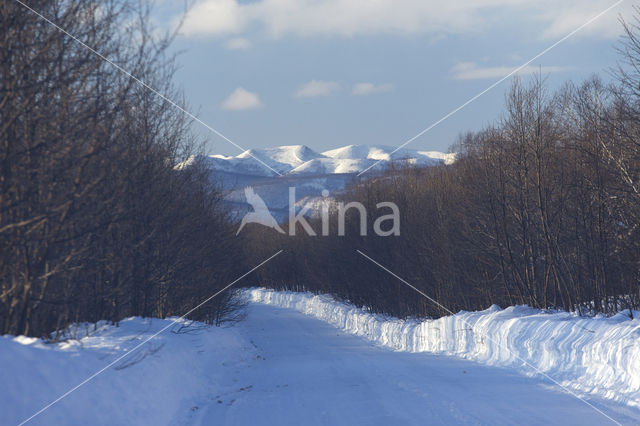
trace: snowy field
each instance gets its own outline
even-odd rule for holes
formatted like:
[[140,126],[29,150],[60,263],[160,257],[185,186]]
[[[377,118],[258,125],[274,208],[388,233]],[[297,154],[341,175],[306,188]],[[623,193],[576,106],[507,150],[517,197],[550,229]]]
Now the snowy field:
[[[174,326],[28,423],[36,425],[135,425],[372,424],[376,425],[427,424],[520,424],[599,425],[616,423],[539,375],[528,376],[527,367],[490,343],[487,336],[501,338],[544,371],[587,397],[588,402],[620,424],[640,424],[638,368],[639,321],[620,318],[580,319],[568,314],[547,314],[523,308],[467,313],[425,323],[398,321],[368,314],[325,297],[251,289],[247,294],[255,301],[247,307],[247,319],[231,327]],[[0,402],[0,425],[17,424],[169,323],[165,320],[127,319],[117,327],[103,325],[82,339],[50,345],[35,339],[6,336],[0,338],[0,380],[3,384]]]

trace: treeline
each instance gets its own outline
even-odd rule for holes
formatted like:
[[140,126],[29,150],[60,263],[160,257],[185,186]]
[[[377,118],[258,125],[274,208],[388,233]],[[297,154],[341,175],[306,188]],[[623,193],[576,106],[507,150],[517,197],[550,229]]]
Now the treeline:
[[[346,237],[336,236],[336,212],[331,219],[332,237],[310,237],[299,231],[296,237],[264,236],[259,240],[273,242],[266,252],[285,247],[288,252],[262,269],[262,282],[274,288],[329,293],[371,310],[401,316],[444,316],[448,311],[434,304],[356,252],[362,251],[452,311],[485,309],[493,303],[501,305],[527,304],[534,307],[609,313],[617,309],[640,308],[640,70],[640,43],[634,26],[625,26],[627,36],[621,47],[622,59],[615,84],[607,85],[595,77],[581,84],[568,84],[553,94],[548,91],[540,75],[527,85],[516,79],[507,93],[503,118],[484,130],[462,136],[453,150],[459,154],[455,164],[421,169],[403,165],[352,185],[341,198],[346,202],[357,200],[366,206],[369,236],[359,237],[360,217],[354,209],[347,217]],[[371,233],[371,223],[384,212],[377,210],[376,204],[387,200],[397,204],[401,213],[401,236],[379,237]],[[314,225],[316,232],[321,226],[319,218]]]
[[[131,315],[167,317],[181,315],[225,285],[242,270],[239,243],[220,204],[220,193],[212,191],[207,170],[197,165],[180,170],[175,167],[194,150],[195,142],[188,132],[188,122],[180,112],[113,66],[16,2],[8,0],[0,2],[0,333],[44,336],[73,322],[105,320],[117,321]],[[123,0],[30,1],[28,5],[121,67],[171,97],[180,98],[171,81],[175,60],[166,52],[172,36],[159,37],[149,25],[147,2]],[[222,295],[191,315],[195,319],[216,322],[229,310],[229,295]]]

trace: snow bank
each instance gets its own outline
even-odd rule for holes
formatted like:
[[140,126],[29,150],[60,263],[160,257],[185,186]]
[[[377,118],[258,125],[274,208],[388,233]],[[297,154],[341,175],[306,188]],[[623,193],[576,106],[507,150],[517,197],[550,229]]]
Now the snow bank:
[[518,306],[502,309],[495,305],[484,311],[476,312],[463,312],[434,320],[407,321],[371,314],[363,310],[337,301],[326,295],[317,296],[310,293],[280,292],[266,289],[250,289],[246,292],[252,301],[296,310],[323,320],[347,332],[362,336],[376,343],[399,351],[428,352],[456,356],[490,365],[517,368],[532,376],[542,371],[564,386],[580,393],[597,395],[640,408],[640,319],[631,320],[622,314],[611,317],[584,318],[570,313],[549,313],[524,306]]
[[[251,354],[251,347],[233,329],[207,326],[195,323],[183,331],[179,323],[161,334],[48,409],[28,424],[39,425],[136,425],[189,424],[186,420],[198,407],[211,402],[213,384],[219,383],[224,373],[220,367],[224,363],[232,366]],[[22,336],[0,336],[0,381],[3,385],[0,395],[0,425],[17,425],[133,348],[171,323],[169,320],[130,318],[122,321],[118,327],[101,322],[97,330],[78,340],[47,344],[41,340]]]

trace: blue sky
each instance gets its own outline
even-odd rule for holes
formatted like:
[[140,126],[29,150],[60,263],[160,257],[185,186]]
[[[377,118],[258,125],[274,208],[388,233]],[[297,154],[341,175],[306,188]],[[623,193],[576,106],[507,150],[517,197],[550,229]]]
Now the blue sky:
[[[197,0],[188,13],[173,49],[184,52],[178,57],[181,67],[175,80],[183,90],[193,113],[244,148],[300,144],[322,151],[349,144],[399,145],[614,3],[610,0],[541,0],[534,2],[519,0],[467,0],[446,2],[431,0],[257,0],[252,2],[233,0]],[[631,4],[625,2],[530,65],[534,69],[541,67],[552,89],[569,80],[580,81],[596,73],[608,80],[607,70],[619,60],[614,49],[622,30],[617,17],[632,18]],[[418,149],[446,151],[462,131],[477,130],[499,118],[509,83],[505,82],[406,147]],[[236,155],[240,150],[195,124],[196,133],[208,137],[207,152]],[[156,18],[164,25],[174,25],[181,13],[180,2],[160,0]]]

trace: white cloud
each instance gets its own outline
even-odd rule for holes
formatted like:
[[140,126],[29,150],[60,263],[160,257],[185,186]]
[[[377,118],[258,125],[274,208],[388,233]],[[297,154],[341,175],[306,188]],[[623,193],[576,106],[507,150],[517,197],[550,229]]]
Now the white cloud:
[[[455,65],[451,71],[454,79],[461,80],[494,79],[498,79],[508,75],[519,66],[512,66],[482,67],[474,62],[463,62]],[[571,69],[570,67],[554,66],[545,66],[541,67],[528,65],[517,72],[518,75],[534,74],[540,72],[544,74],[567,71]]]
[[314,97],[327,96],[335,92],[340,89],[340,84],[336,82],[330,81],[312,80],[299,88],[293,95],[294,97],[299,98],[305,98]]
[[235,0],[204,0],[194,5],[189,11],[187,15],[181,31],[187,35],[214,35],[234,33],[240,32],[246,26],[248,17],[240,4]]
[[376,85],[372,83],[368,82],[359,83],[355,84],[352,90],[352,95],[363,96],[379,93],[389,92],[393,90],[393,85],[389,84],[384,84]]
[[250,48],[251,47],[251,43],[248,39],[239,37],[240,38],[233,38],[227,41],[225,45],[226,48],[230,50],[245,50]]
[[248,91],[241,87],[237,87],[222,103],[222,108],[226,110],[232,110],[237,111],[242,110],[255,109],[263,106],[257,94]]
[[[521,26],[528,24],[540,28],[539,33],[542,37],[555,38],[565,35],[611,5],[612,0],[539,0],[535,2],[528,0],[460,0],[445,2],[438,0],[383,0],[359,2],[352,0],[256,0],[248,3],[237,0],[200,0],[189,13],[182,30],[188,35],[204,35],[241,34],[254,25],[277,37],[289,34],[309,36],[323,36],[330,35],[349,36],[379,34],[426,34],[441,37],[451,34],[469,34],[495,30],[495,26],[506,20]],[[615,22],[618,12],[624,12],[628,17],[632,6],[628,4],[616,8],[592,23],[579,34],[610,38],[620,34],[620,26]]]
[[[609,7],[615,2],[611,0],[574,0],[570,1],[557,2],[554,8],[540,11],[541,19],[549,23],[542,33],[542,37],[548,39],[557,39],[566,35],[595,17]],[[616,38],[622,34],[622,28],[618,20],[620,13],[629,22],[634,14],[632,2],[628,1],[601,16],[580,31],[582,36],[588,35],[600,38],[612,39]]]
[[277,37],[287,34],[306,35],[342,35],[346,36],[381,33],[456,33],[472,26],[477,14],[478,8],[473,6],[475,2],[525,2],[525,0],[465,0],[443,4],[437,0],[384,0],[368,2],[356,2],[352,0],[259,0],[248,3],[244,3],[237,0],[201,0],[190,11],[184,23],[183,32],[189,35],[206,35],[239,34],[246,30],[251,23],[256,23],[270,34]]

